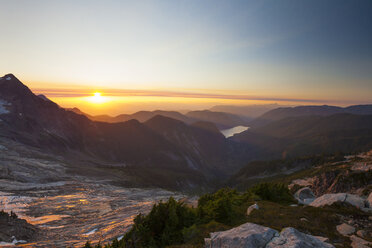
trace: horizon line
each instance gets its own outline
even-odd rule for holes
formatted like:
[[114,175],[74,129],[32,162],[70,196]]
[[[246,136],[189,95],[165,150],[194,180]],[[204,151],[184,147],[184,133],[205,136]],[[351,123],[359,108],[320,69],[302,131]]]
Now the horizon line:
[[320,99],[298,98],[276,97],[266,97],[251,95],[241,94],[243,95],[235,94],[227,94],[205,93],[178,91],[150,90],[122,89],[99,89],[95,90],[73,89],[62,89],[40,88],[35,88],[31,90],[38,94],[42,94],[48,97],[54,97],[58,98],[63,97],[67,98],[72,97],[87,97],[91,96],[95,92],[101,92],[104,96],[113,97],[130,97],[134,96],[145,97],[160,97],[183,98],[215,99],[232,100],[244,100],[248,101],[252,100],[257,101],[268,101],[291,102],[325,103],[338,102],[346,102],[341,100],[328,100]]

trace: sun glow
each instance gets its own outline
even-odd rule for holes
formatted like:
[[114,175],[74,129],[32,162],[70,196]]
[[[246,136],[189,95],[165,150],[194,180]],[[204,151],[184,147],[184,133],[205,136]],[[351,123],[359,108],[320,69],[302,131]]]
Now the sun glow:
[[99,104],[100,104],[104,103],[108,101],[108,98],[103,96],[101,92],[96,92],[92,95],[94,96],[87,97],[87,100],[92,103]]

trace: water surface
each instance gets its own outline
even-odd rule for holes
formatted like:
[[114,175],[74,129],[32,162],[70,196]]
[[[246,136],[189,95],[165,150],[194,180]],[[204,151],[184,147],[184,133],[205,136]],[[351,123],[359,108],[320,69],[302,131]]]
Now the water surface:
[[249,127],[243,126],[238,126],[228,129],[221,130],[221,133],[227,138],[239,133],[243,132],[249,129]]

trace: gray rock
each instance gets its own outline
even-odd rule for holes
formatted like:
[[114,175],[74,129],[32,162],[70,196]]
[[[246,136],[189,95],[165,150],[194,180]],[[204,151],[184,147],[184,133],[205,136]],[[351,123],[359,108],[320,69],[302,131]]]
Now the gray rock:
[[372,242],[369,242],[365,240],[354,235],[353,234],[350,238],[352,242],[351,245],[352,248],[370,248],[370,245],[372,245]]
[[345,223],[342,224],[337,226],[336,227],[337,231],[341,234],[345,236],[347,236],[354,233],[355,232],[355,228],[352,226]]
[[252,205],[247,208],[247,212],[245,213],[248,215],[250,215],[252,211],[256,209],[257,211],[259,208],[259,207],[257,203],[256,203]]
[[363,198],[357,195],[351,194],[347,194],[347,196],[345,202],[346,202],[358,208],[363,210],[363,209],[367,207],[368,209],[368,204],[366,200]]
[[369,195],[369,196],[366,201],[367,201],[368,207],[371,208],[372,208],[372,191]]
[[206,248],[211,248],[212,247],[211,244],[211,238],[206,238],[204,239],[205,247]]
[[294,228],[290,227],[288,228],[284,228],[281,233],[279,237],[275,237],[266,247],[267,248],[330,248],[334,247],[333,245],[326,243],[322,241],[318,238],[314,236],[305,234],[300,232]]
[[229,230],[221,232],[217,232],[211,233],[211,238],[209,243],[204,247],[209,248],[233,248],[244,247],[248,248],[252,247],[256,248],[265,247],[267,243],[269,243],[275,235],[279,235],[277,231],[273,229],[255,224],[251,223],[245,223],[245,224]]
[[364,230],[358,230],[356,233],[359,237],[364,238],[366,235],[367,237],[367,232]]
[[281,233],[277,232],[276,230],[251,223],[247,223],[238,227],[222,232],[211,233],[211,239],[205,239],[205,247],[208,248],[277,248],[334,248],[334,246],[323,241],[320,238],[302,233],[292,227],[283,229]]
[[311,189],[309,187],[305,187],[300,189],[294,194],[295,199],[301,204],[303,204],[307,205],[314,201],[315,200],[315,196]]
[[327,205],[331,205],[335,203],[347,203],[351,204],[351,205],[363,210],[364,209],[366,205],[366,201],[362,198],[360,196],[344,193],[338,193],[334,194],[325,194],[315,199],[310,205],[310,206],[317,207],[322,207]]

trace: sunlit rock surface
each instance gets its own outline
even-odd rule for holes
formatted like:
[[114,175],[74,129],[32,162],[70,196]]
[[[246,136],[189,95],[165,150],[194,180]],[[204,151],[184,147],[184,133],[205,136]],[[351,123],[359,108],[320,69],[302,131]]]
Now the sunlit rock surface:
[[[186,196],[159,189],[150,189],[128,188],[113,186],[111,181],[97,173],[89,177],[84,177],[84,174],[89,174],[95,168],[78,164],[80,171],[76,171],[76,166],[67,164],[62,158],[47,155],[38,150],[21,145],[10,140],[0,139],[0,210],[4,210],[9,213],[13,211],[21,218],[26,220],[38,229],[38,234],[35,242],[30,243],[30,240],[25,240],[28,247],[80,247],[88,240],[95,242],[99,240],[106,242],[123,235],[127,229],[131,226],[133,218],[140,213],[146,213],[151,210],[153,204],[158,201],[165,200],[172,196],[178,199]],[[23,238],[14,233],[14,239],[10,238],[1,245],[12,245]]]
[[154,202],[168,199],[171,195],[178,199],[184,196],[159,189],[147,189],[123,188],[105,184],[89,183],[66,182],[62,185],[42,190],[32,190],[20,192],[13,194],[5,192],[0,192],[0,203],[3,207],[5,211],[14,211],[21,217],[37,227],[41,229],[42,234],[37,242],[27,244],[31,246],[44,247],[50,247],[53,245],[57,247],[75,246],[82,245],[88,240],[93,242],[104,241],[109,241],[122,235],[131,226],[133,218],[140,213],[146,213],[150,211]]

